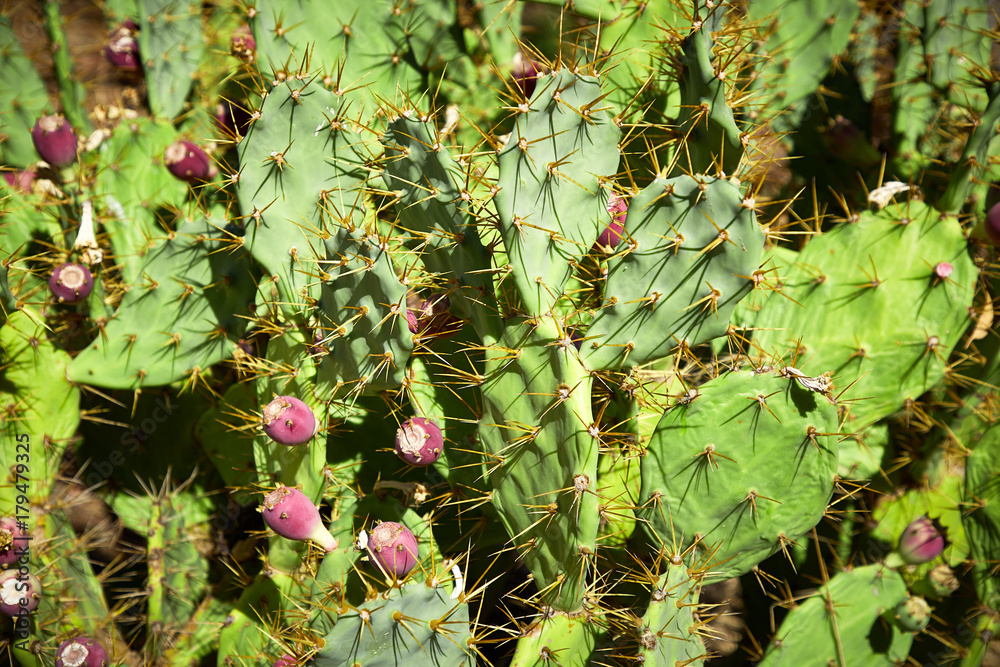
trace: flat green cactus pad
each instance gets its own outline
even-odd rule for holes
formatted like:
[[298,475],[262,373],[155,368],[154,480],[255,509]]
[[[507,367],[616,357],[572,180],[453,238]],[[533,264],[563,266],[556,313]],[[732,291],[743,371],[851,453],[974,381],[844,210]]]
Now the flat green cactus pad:
[[966,487],[965,510],[963,524],[975,565],[973,577],[979,597],[985,604],[994,609],[1000,608],[1000,582],[996,576],[997,559],[1000,552],[1000,471],[1000,430],[993,426],[988,429],[966,462]]
[[[796,366],[797,359],[808,360],[800,369],[812,376],[831,371],[838,388],[854,384],[841,400],[851,402],[851,432],[901,408],[908,397],[915,400],[944,376],[946,361],[968,324],[978,273],[959,224],[953,218],[945,218],[921,202],[913,201],[876,212],[863,212],[857,224],[846,223],[812,239],[801,252],[795,265],[783,274],[782,298],[769,298],[755,320],[755,340],[760,349]],[[947,262],[952,270],[948,278],[935,277],[935,266]]]
[[242,315],[253,301],[255,284],[247,258],[217,252],[211,237],[220,235],[206,220],[183,223],[177,231],[152,241],[142,264],[141,282],[131,286],[115,314],[98,337],[72,361],[67,372],[70,380],[95,386],[124,389],[164,385],[183,378],[193,371],[201,371],[232,355],[234,340],[242,333],[246,320]]
[[657,426],[643,462],[641,499],[645,504],[648,527],[660,544],[685,548],[699,540],[711,565],[706,583],[744,574],[765,558],[802,537],[821,520],[831,496],[837,464],[837,411],[827,397],[775,372],[738,371],[717,378],[697,388],[697,396],[667,411]]
[[700,636],[694,631],[698,624],[694,616],[700,593],[700,585],[690,578],[685,566],[670,564],[652,594],[649,606],[639,628],[639,655],[642,659],[640,663],[646,667],[674,667],[678,664],[693,667],[701,667],[708,654]]
[[575,262],[589,250],[609,220],[606,208],[608,192],[603,186],[617,170],[620,159],[618,145],[620,130],[608,112],[599,79],[564,69],[538,78],[530,105],[521,105],[514,129],[507,144],[499,155],[499,189],[495,201],[500,220],[500,231],[511,266],[511,277],[519,292],[524,312],[529,315],[545,315],[560,298]]
[[545,589],[552,606],[563,611],[577,611],[583,599],[587,561],[595,552],[599,519],[596,494],[598,453],[598,427],[594,425],[590,400],[591,380],[567,335],[563,337],[551,321],[542,321],[535,326],[527,321],[510,321],[498,346],[488,349],[483,397],[487,409],[480,427],[493,503],[514,544],[522,548],[524,561],[534,574],[540,590]]
[[412,584],[401,589],[394,589],[385,596],[364,604],[355,609],[345,609],[325,639],[325,646],[314,656],[312,664],[318,667],[470,667],[476,663],[466,643],[469,638],[468,609],[463,602],[450,599],[449,592],[440,586],[432,588],[421,584]]
[[906,660],[913,640],[913,634],[903,632],[880,616],[908,598],[906,586],[900,574],[881,565],[870,565],[837,574],[813,596],[792,610],[783,623],[760,665],[766,667],[800,666],[808,664],[863,665],[872,667],[897,665]]
[[599,368],[633,367],[666,356],[679,347],[689,347],[725,334],[734,308],[752,289],[751,275],[759,266],[765,238],[751,207],[744,206],[740,188],[728,181],[705,176],[682,176],[668,180],[657,179],[631,200],[625,226],[628,236],[628,249],[610,259],[604,303],[587,332],[581,353],[588,365]]
[[16,506],[25,502],[16,499],[24,494],[34,503],[42,503],[57,472],[62,456],[80,422],[80,389],[66,380],[66,370],[70,363],[68,353],[54,348],[47,338],[45,328],[33,319],[27,309],[12,313],[0,330],[0,447],[0,459],[6,472],[0,482],[0,515],[12,515]]

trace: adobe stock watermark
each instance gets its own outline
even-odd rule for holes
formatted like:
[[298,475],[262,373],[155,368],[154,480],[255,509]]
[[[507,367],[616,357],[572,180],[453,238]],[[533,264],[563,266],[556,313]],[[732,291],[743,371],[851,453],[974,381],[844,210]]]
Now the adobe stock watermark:
[[31,469],[30,435],[23,433],[16,436],[15,455],[15,464],[11,466],[16,494],[14,518],[4,518],[0,526],[0,549],[4,558],[2,562],[6,568],[0,572],[0,603],[3,607],[3,613],[14,618],[14,635],[16,648],[26,650],[31,632],[30,614],[36,609],[39,600],[38,581],[30,570],[30,520],[29,477]]

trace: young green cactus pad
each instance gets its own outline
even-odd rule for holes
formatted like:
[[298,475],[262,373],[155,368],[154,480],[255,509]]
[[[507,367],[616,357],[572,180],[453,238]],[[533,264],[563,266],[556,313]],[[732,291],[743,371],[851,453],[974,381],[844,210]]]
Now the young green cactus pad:
[[931,608],[923,597],[911,596],[904,601],[898,604],[893,611],[893,618],[899,628],[906,632],[916,633],[922,631],[929,625],[931,617]]
[[544,615],[522,631],[511,667],[540,667],[558,659],[561,667],[586,667],[591,664],[592,654],[601,631],[585,611],[570,614],[563,612],[553,612]]
[[643,460],[641,499],[654,545],[698,546],[697,559],[710,558],[711,567],[704,579],[706,583],[744,574],[770,555],[795,543],[820,521],[831,498],[837,463],[838,412],[827,395],[806,387],[790,373],[772,369],[732,371],[697,388],[691,397],[676,403],[658,423]]
[[275,396],[273,400],[262,408],[263,430],[266,435],[277,443],[290,446],[299,445],[307,442],[315,436],[319,430],[319,423],[309,406],[299,399],[291,396]]
[[317,507],[300,490],[279,485],[277,489],[271,492],[265,497],[261,510],[266,525],[284,538],[299,541],[311,540],[317,543],[327,551],[332,551],[337,548],[338,542],[323,524]]
[[942,563],[937,565],[919,582],[911,587],[914,592],[937,599],[945,598],[956,592],[961,587],[955,572],[947,565]]
[[657,578],[650,592],[649,606],[635,629],[637,636],[637,654],[640,664],[664,667],[680,664],[700,667],[708,654],[701,638],[697,632],[698,622],[695,616],[701,587],[697,578],[690,575],[679,556],[669,559],[665,574]]

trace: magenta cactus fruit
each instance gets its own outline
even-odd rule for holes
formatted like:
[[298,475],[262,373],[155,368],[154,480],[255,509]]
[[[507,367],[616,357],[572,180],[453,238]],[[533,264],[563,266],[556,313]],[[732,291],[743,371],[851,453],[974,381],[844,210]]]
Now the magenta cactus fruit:
[[135,37],[136,25],[130,20],[116,28],[111,34],[104,50],[105,56],[110,63],[119,69],[125,71],[137,71],[140,67],[138,46]]
[[49,280],[49,288],[54,297],[61,303],[72,304],[79,302],[87,298],[92,292],[94,285],[93,277],[90,271],[85,265],[77,263],[65,263],[55,268]]
[[234,103],[226,101],[217,104],[215,110],[215,117],[217,126],[231,137],[242,136],[246,135],[252,120],[251,114],[244,108]]
[[417,316],[413,310],[407,310],[406,315],[407,325],[409,330],[412,334],[416,334],[420,332],[420,324],[419,320]]
[[293,656],[287,654],[280,657],[274,662],[273,667],[298,667],[298,663],[297,659]]
[[946,545],[944,537],[928,516],[923,516],[910,523],[903,532],[899,543],[898,552],[903,561],[909,564],[917,564],[929,562],[941,554]]
[[986,214],[985,223],[985,233],[994,246],[1000,247],[1000,201],[992,206]]
[[29,573],[25,574],[21,573],[19,569],[9,569],[0,572],[0,613],[12,617],[16,617],[20,611],[33,612],[37,607],[41,599],[42,589],[40,582],[34,575]]
[[314,413],[304,402],[297,398],[289,396],[277,396],[263,408],[263,432],[275,442],[288,446],[299,445],[309,441],[318,431],[319,425]]
[[169,145],[164,154],[164,161],[170,173],[180,180],[190,183],[194,183],[211,179],[218,173],[207,153],[194,143],[184,140],[179,140]]
[[310,540],[319,544],[328,552],[337,549],[338,542],[323,524],[317,507],[300,490],[279,484],[277,489],[266,495],[261,511],[266,525],[279,535],[288,539],[298,541]]
[[43,160],[52,166],[58,168],[68,166],[76,160],[78,143],[76,137],[70,124],[64,117],[56,115],[47,115],[38,119],[32,130],[32,139],[37,152]]
[[538,76],[542,73],[542,68],[540,64],[524,56],[519,64],[513,68],[511,73],[513,82],[518,89],[522,92],[525,97],[530,99],[536,86]]
[[420,334],[425,337],[434,337],[447,338],[458,333],[464,324],[462,320],[452,315],[450,311],[450,300],[445,294],[432,294],[429,298],[421,301],[419,307],[408,309],[406,315],[408,329],[414,334]]
[[30,191],[36,175],[34,171],[28,170],[20,170],[18,171],[11,171],[3,172],[4,179],[9,186],[17,190],[26,191]]
[[233,34],[231,38],[230,49],[232,55],[247,63],[253,62],[256,57],[256,44],[249,25],[242,25]]
[[367,550],[369,557],[374,564],[387,575],[395,579],[400,579],[404,577],[415,567],[418,557],[418,547],[416,538],[410,530],[401,524],[394,522],[382,522],[376,526],[368,537]]
[[87,636],[79,636],[62,642],[57,650],[56,655],[55,667],[105,667],[110,664],[108,653],[96,640]]
[[400,459],[413,466],[428,466],[439,459],[443,451],[443,436],[439,427],[431,420],[420,417],[414,417],[403,423],[397,430],[395,440],[395,450]]
[[608,201],[607,210],[612,216],[612,221],[600,235],[597,240],[594,247],[597,250],[607,252],[612,250],[621,242],[624,231],[624,225],[627,214],[628,204],[627,199],[613,192]]
[[[18,528],[16,520],[12,517],[2,517],[0,520],[0,569],[4,568],[13,564],[19,560],[16,538],[25,534]],[[21,546],[27,546],[23,542]]]

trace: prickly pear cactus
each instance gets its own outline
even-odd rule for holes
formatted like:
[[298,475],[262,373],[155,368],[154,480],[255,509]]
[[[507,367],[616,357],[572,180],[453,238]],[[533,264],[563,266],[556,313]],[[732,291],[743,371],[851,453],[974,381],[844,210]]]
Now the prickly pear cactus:
[[402,667],[505,667],[780,664],[985,664],[998,624],[996,439],[1000,345],[994,326],[1000,229],[1000,85],[989,47],[1000,35],[983,2],[907,0],[892,9],[845,1],[455,2],[444,0],[303,2],[110,0],[82,12],[56,2],[10,4],[0,19],[0,643],[0,662],[29,667],[57,664]]

